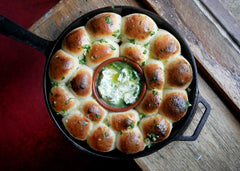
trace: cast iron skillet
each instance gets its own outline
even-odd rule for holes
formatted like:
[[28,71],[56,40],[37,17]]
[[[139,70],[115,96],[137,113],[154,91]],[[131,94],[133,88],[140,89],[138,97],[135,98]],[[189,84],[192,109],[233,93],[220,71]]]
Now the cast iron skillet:
[[[55,41],[49,41],[39,37],[18,25],[1,15],[0,18],[0,33],[19,41],[29,45],[37,49],[46,55],[46,62],[44,71],[43,84],[44,95],[46,104],[50,115],[53,121],[58,128],[69,141],[73,143],[76,147],[82,150],[97,156],[115,159],[131,159],[148,155],[162,148],[168,144],[173,141],[195,141],[203,127],[210,112],[210,105],[206,101],[199,93],[198,88],[198,83],[197,70],[195,60],[187,44],[182,37],[172,26],[159,16],[156,14],[146,10],[134,7],[128,6],[115,6],[114,8],[108,7],[97,9],[86,14],[80,17],[68,26]],[[62,117],[56,114],[56,113],[51,107],[49,100],[49,94],[51,87],[50,80],[48,74],[48,69],[50,61],[55,52],[61,48],[61,45],[64,38],[70,31],[77,27],[85,25],[88,20],[94,16],[103,12],[114,12],[119,14],[123,16],[133,13],[142,13],[147,15],[153,19],[157,23],[158,27],[166,30],[173,34],[177,38],[181,45],[181,50],[182,54],[190,63],[192,67],[193,71],[193,78],[192,82],[190,86],[191,91],[188,93],[189,101],[192,105],[188,110],[186,114],[180,121],[173,124],[173,128],[170,135],[167,139],[160,143],[155,144],[150,148],[146,147],[144,151],[134,154],[125,154],[121,152],[116,149],[110,152],[105,153],[96,151],[89,147],[86,141],[80,141],[73,138],[67,131],[62,123]],[[192,136],[184,136],[183,134],[186,129],[190,123],[195,113],[198,103],[202,103],[206,109],[201,118]]]

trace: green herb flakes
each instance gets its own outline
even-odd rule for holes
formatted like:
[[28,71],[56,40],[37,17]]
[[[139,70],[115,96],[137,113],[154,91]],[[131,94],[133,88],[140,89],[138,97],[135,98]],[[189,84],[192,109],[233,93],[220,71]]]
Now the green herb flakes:
[[108,16],[104,19],[106,20],[108,24],[113,24],[113,22],[111,20],[110,16]]

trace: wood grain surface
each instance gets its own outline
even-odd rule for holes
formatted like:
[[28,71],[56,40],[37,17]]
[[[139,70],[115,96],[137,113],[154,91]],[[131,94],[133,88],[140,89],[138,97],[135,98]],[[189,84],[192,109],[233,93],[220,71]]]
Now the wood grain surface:
[[158,13],[162,17],[175,27],[185,39],[189,45],[197,61],[199,69],[203,70],[205,72],[206,76],[220,93],[227,99],[240,115],[240,50],[238,46],[233,42],[228,34],[220,25],[211,15],[203,5],[197,0],[187,0],[183,1],[175,0],[143,0],[148,8]]
[[237,21],[229,11],[225,8],[224,7],[219,0],[210,0],[212,1],[206,0],[201,0],[201,1],[205,6],[213,15],[216,19],[221,25],[230,35],[233,40],[240,46],[240,32],[239,30],[240,26],[240,22]]
[[[212,110],[208,119],[200,135],[196,141],[192,142],[174,142],[155,153],[146,157],[135,159],[138,165],[144,170],[236,170],[240,169],[240,130],[240,124],[225,105],[219,98],[208,84],[202,77],[207,78],[209,77],[203,74],[201,77],[199,74],[199,88],[202,95],[212,105]],[[161,16],[167,20],[179,31],[189,44],[194,54],[199,62],[199,66],[202,67],[210,73],[210,77],[214,78],[219,87],[225,90],[227,95],[232,95],[234,103],[239,104],[240,99],[239,90],[240,86],[239,77],[239,50],[233,44],[228,36],[223,34],[221,29],[207,17],[199,7],[198,2],[188,0],[184,1],[168,1],[155,0],[151,1],[145,1],[152,9],[157,11]],[[63,29],[74,20],[83,14],[97,8],[114,5],[124,5],[139,6],[144,7],[136,0],[124,0],[120,1],[116,0],[90,0],[86,1],[72,0],[65,0],[60,2],[54,8],[47,13],[30,28],[34,33],[44,38],[51,40],[56,39]],[[192,123],[186,131],[186,135],[191,135],[201,117],[204,108],[200,103]]]

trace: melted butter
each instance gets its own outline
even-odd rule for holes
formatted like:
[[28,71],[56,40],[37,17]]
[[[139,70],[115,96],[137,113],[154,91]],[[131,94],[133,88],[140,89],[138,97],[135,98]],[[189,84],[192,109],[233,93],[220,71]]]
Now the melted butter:
[[104,102],[113,107],[115,107],[119,108],[128,106],[134,103],[135,103],[139,96],[141,91],[141,77],[139,73],[129,64],[125,62],[118,61],[109,64],[104,67],[99,74],[97,82],[97,89],[100,96]]

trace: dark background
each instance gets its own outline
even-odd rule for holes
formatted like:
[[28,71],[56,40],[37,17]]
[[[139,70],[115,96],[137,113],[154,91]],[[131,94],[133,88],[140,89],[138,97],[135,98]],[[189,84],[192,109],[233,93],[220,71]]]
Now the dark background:
[[[1,99],[0,106],[0,170],[15,170],[19,169],[30,170],[48,170],[52,169],[69,170],[86,170],[90,169],[109,170],[141,170],[133,160],[123,161],[113,160],[98,158],[81,151],[74,147],[57,129],[52,121],[45,105],[43,94],[42,84],[45,60],[45,56],[36,50],[28,46],[11,39],[4,36],[0,35],[0,95]],[[0,13],[27,29],[51,8],[58,3],[58,0],[1,0],[0,5]]]

